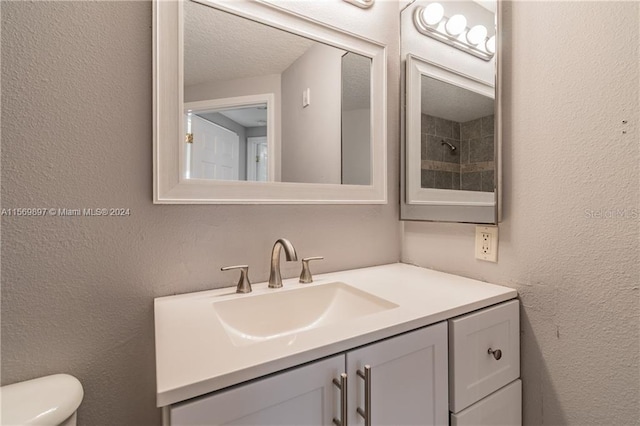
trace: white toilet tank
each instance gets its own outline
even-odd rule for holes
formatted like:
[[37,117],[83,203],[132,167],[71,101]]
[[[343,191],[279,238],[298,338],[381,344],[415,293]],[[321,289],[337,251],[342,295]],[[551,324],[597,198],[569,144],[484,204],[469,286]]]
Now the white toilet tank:
[[0,387],[0,426],[26,425],[57,426],[76,426],[76,412],[83,398],[83,389],[81,383],[73,376],[66,374],[56,374]]

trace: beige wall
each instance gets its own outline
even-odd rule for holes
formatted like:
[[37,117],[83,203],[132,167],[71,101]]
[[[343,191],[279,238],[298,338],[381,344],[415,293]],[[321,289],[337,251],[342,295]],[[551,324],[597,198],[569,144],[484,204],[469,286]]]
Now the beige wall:
[[[639,2],[517,2],[508,7],[504,19],[508,53],[505,58],[504,199],[504,220],[500,227],[499,264],[474,260],[474,225],[406,222],[404,229],[403,261],[513,287],[520,292],[522,303],[522,369],[525,425],[638,425],[640,420],[640,345],[639,336],[640,238],[639,234],[640,196],[640,138],[638,122],[640,111]],[[612,210],[626,209],[627,218],[594,218],[602,208],[605,216]]]
[[[45,217],[41,218],[2,218],[2,384],[58,372],[74,373],[84,384],[85,398],[78,416],[81,425],[147,425],[160,423],[159,411],[155,407],[153,297],[230,285],[238,278],[219,272],[221,266],[247,262],[253,282],[267,280],[270,249],[277,237],[290,237],[301,256],[324,255],[326,259],[313,267],[317,273],[399,261],[400,253],[400,225],[398,221],[398,116],[399,68],[397,4],[381,2],[368,12],[338,0],[309,5],[293,2],[287,7],[309,9],[312,16],[388,44],[388,108],[389,204],[384,206],[177,206],[152,204],[152,162],[151,3],[145,2],[2,2],[2,208],[45,206],[57,208],[123,207],[132,209],[130,217],[112,218]],[[299,265],[286,266],[282,271],[288,278],[299,274]]]

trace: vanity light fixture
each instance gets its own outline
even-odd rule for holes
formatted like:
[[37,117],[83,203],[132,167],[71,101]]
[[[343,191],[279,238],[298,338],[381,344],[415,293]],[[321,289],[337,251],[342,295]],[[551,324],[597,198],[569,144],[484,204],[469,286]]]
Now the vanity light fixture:
[[495,36],[493,36],[487,40],[485,46],[488,52],[495,54],[496,48],[496,40]]
[[461,34],[466,29],[467,21],[463,14],[456,14],[449,18],[446,22],[445,26],[445,30],[449,35],[453,36],[457,36]]
[[375,0],[343,0],[345,1],[359,7],[364,9],[369,8],[374,5]]
[[471,28],[467,27],[467,20],[465,16],[461,14],[455,14],[449,17],[445,16],[444,8],[440,3],[434,2],[424,7],[417,7],[414,14],[414,24],[417,30],[422,34],[438,40],[486,61],[491,60],[495,54],[496,48],[496,43],[495,34],[488,38],[488,31],[486,27],[482,25],[476,25]]
[[436,25],[441,21],[444,16],[444,7],[439,3],[435,2],[430,4],[421,10],[421,19],[428,25]]
[[475,46],[479,45],[487,39],[487,28],[482,25],[477,25],[468,30],[466,38],[469,43]]

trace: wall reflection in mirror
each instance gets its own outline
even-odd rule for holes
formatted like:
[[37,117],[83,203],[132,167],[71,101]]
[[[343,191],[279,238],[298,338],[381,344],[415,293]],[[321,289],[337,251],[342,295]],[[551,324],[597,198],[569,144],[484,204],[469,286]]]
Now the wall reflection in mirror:
[[357,54],[318,42],[192,1],[184,2],[184,102],[185,138],[183,176],[189,179],[197,179],[371,185],[371,59]]

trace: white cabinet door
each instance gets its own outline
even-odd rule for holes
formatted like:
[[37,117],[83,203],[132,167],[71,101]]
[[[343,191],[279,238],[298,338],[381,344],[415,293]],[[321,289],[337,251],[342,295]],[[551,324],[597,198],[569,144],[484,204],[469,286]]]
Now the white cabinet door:
[[366,364],[371,367],[371,425],[379,426],[440,425],[448,425],[448,388],[447,323],[443,322],[354,350],[347,353],[347,367],[349,395],[349,426],[364,425],[364,420],[357,412],[358,407],[364,410],[364,380],[357,375],[357,370],[362,370]]
[[344,371],[345,362],[344,355],[338,355],[243,385],[190,401],[174,405],[170,409],[170,425],[205,425],[264,426],[268,425],[279,426],[324,426],[332,425],[333,418],[339,418],[340,404],[340,391],[333,385],[332,380],[339,377]]
[[191,118],[191,130],[193,134],[193,141],[191,148],[191,161],[189,175],[192,178],[224,180],[239,180],[239,136],[230,130],[194,115]]

